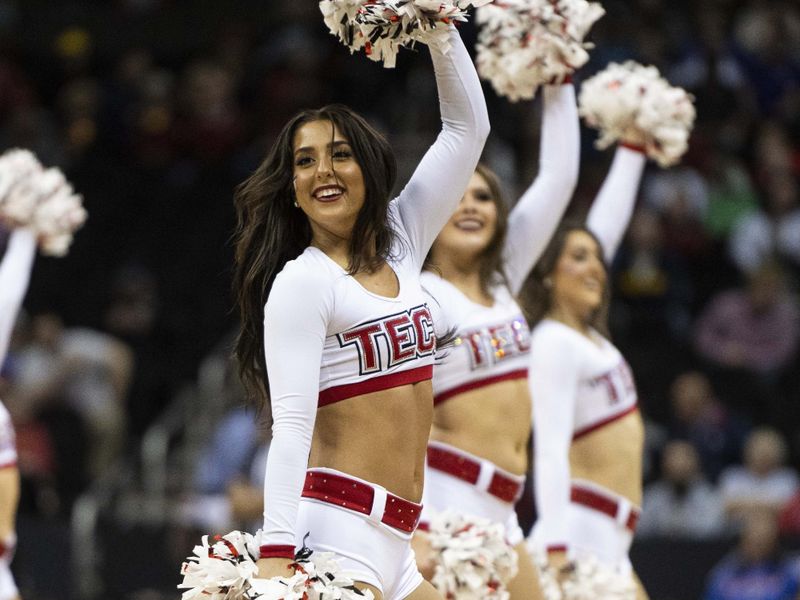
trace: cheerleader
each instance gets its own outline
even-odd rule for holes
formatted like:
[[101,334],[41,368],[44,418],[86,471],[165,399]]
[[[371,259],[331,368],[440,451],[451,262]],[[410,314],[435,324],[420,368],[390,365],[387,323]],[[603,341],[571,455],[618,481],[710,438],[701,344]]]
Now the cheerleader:
[[[10,567],[16,542],[15,522],[20,486],[14,431],[10,416],[4,405],[0,401],[0,600],[11,600],[19,597]],[[0,269],[0,368],[4,363],[16,318],[27,289],[36,251],[36,235],[30,228],[15,228],[10,235]]]
[[237,193],[236,273],[234,282],[243,324],[236,346],[241,376],[263,406],[269,397],[274,431],[266,466],[264,525],[260,544],[259,577],[288,576],[295,550],[305,545],[315,551],[333,551],[344,573],[380,599],[435,599],[441,596],[419,575],[409,541],[420,517],[424,457],[433,411],[431,379],[436,342],[431,313],[419,282],[422,264],[431,244],[462,196],[477,163],[489,129],[485,103],[475,69],[455,29],[449,27],[449,53],[431,48],[440,100],[442,131],[397,199],[388,201],[395,177],[395,159],[386,141],[360,117],[341,105],[300,113],[285,126],[262,165]]
[[[527,385],[529,329],[515,298],[559,222],[577,183],[580,149],[578,117],[573,84],[545,86],[539,171],[536,179],[509,214],[496,176],[485,166],[479,165],[458,207],[434,243],[422,276],[423,287],[432,296],[437,326],[456,330],[455,346],[447,349],[433,370],[434,420],[427,452],[423,526],[436,513],[449,509],[504,524],[506,541],[517,550],[519,571],[508,587],[512,599],[529,599],[537,588],[535,573],[514,508],[523,490],[527,470],[531,407]],[[428,568],[425,533],[415,541],[422,568]]]

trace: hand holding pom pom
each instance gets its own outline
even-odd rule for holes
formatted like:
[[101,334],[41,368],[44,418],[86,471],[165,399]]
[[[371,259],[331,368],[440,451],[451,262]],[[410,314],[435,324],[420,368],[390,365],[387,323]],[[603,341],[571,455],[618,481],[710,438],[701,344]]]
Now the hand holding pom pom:
[[432,519],[430,526],[430,542],[436,557],[435,573],[432,582],[444,597],[462,600],[506,600],[510,597],[505,586],[517,573],[517,556],[515,550],[505,540],[505,529],[502,524],[492,523],[485,519],[449,512],[445,512]]
[[286,577],[257,578],[258,572],[256,561],[259,554],[259,545],[255,536],[248,533],[234,531],[224,536],[203,536],[201,545],[195,547],[192,554],[182,566],[183,581],[177,588],[186,590],[182,596],[183,600],[373,600],[372,592],[358,590],[352,580],[342,575],[338,565],[331,553],[314,554],[305,548],[298,553],[293,562],[294,574]]
[[61,171],[55,168],[44,169],[32,153],[26,150],[12,150],[0,156],[0,220],[14,227],[29,227],[35,232],[43,253],[54,256],[64,256],[72,241],[73,233],[82,226],[87,217],[80,196],[74,194],[73,189]]
[[691,96],[684,89],[671,86],[659,73],[655,67],[645,67],[632,61],[621,64],[612,63],[603,71],[584,82],[579,98],[579,113],[585,118],[588,125],[601,131],[596,144],[598,148],[605,148],[617,141],[642,147],[647,155],[664,167],[677,163],[688,148],[688,140],[696,116]]
[[491,83],[498,94],[507,97],[513,102],[534,97],[539,86],[555,82],[562,82],[576,70],[587,62],[589,57],[587,50],[591,45],[583,41],[593,25],[605,12],[600,4],[583,0],[501,0],[477,10],[476,20],[481,27],[477,49],[477,62],[479,74]]
[[353,52],[363,49],[371,60],[384,63],[385,68],[395,67],[397,53],[401,47],[412,46],[418,42],[437,48],[445,54],[449,48],[448,25],[455,21],[466,21],[466,12],[472,6],[481,6],[492,0],[322,0],[319,5],[325,22],[331,33]]

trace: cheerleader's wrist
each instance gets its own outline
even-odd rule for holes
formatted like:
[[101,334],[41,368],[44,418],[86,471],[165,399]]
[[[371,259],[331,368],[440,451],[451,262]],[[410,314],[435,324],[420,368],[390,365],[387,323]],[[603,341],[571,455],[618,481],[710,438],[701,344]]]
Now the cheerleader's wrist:
[[635,152],[642,154],[646,153],[645,147],[643,145],[631,142],[624,141],[620,141],[618,145],[621,147],[626,148]]
[[295,548],[291,545],[261,545],[259,548],[259,559],[277,558],[294,559],[295,553]]

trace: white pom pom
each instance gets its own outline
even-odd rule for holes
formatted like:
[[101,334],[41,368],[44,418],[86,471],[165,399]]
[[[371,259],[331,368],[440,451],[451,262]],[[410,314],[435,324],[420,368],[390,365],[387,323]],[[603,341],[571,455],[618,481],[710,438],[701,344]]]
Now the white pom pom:
[[432,583],[444,597],[462,600],[506,600],[510,597],[505,586],[517,573],[517,555],[514,549],[505,539],[505,526],[476,517],[446,511],[431,519],[429,536],[435,559],[435,572]]
[[573,569],[563,580],[560,585],[556,572],[549,566],[546,554],[531,550],[538,573],[540,588],[545,600],[596,600],[600,598],[604,600],[637,600],[636,588],[633,578],[629,572],[622,572],[600,562],[594,557],[583,557],[573,563]]
[[82,197],[74,194],[72,187],[59,169],[53,168],[44,170],[33,154],[26,150],[12,150],[0,156],[0,219],[12,226],[30,227],[34,230],[43,253],[55,256],[64,256],[72,241],[73,234],[86,220],[87,214],[82,205]]
[[29,150],[13,149],[0,156],[0,218],[13,226],[18,225],[26,225],[30,222],[38,200],[37,195],[30,185],[31,179],[42,172],[42,166],[36,158]]
[[560,83],[589,60],[587,49],[592,47],[583,40],[593,25],[605,12],[600,4],[583,0],[505,0],[479,8],[476,14],[476,21],[481,27],[477,48],[477,65],[480,76],[491,82],[496,92],[514,102],[534,97],[539,86],[550,83]]
[[598,129],[601,134],[595,145],[601,149],[619,141],[642,147],[648,156],[664,167],[677,163],[688,147],[688,141],[696,115],[691,96],[681,88],[671,86],[659,73],[655,67],[646,67],[632,61],[622,64],[612,63],[603,71],[584,82],[579,97],[579,113],[585,118],[588,125]]
[[256,578],[258,571],[256,564],[259,554],[259,545],[256,537],[248,533],[234,531],[224,536],[202,537],[202,544],[194,548],[193,553],[182,566],[183,581],[177,588],[186,590],[182,596],[183,600],[374,600],[371,591],[361,591],[355,588],[353,581],[341,574],[339,566],[332,553],[315,554],[305,549],[294,560],[295,575],[289,577],[276,577],[269,579]]
[[371,60],[382,62],[387,69],[395,66],[397,53],[401,47],[412,46],[417,42],[436,47],[445,54],[449,49],[448,25],[455,21],[465,21],[468,8],[486,4],[492,0],[322,0],[319,5],[325,22],[331,33],[353,52],[363,49]]

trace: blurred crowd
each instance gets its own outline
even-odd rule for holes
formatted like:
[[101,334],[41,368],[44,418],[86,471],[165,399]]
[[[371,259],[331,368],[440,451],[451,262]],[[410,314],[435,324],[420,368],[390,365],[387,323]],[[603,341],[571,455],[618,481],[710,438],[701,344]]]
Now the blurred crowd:
[[[223,5],[182,0],[0,0],[0,148],[29,147],[46,163],[61,166],[85,198],[90,217],[66,260],[38,259],[31,288],[0,382],[0,394],[16,421],[24,490],[22,512],[64,518],[85,486],[133,449],[209,353],[225,354],[235,322],[229,290],[233,188],[255,168],[279,128],[298,109],[337,101],[350,105],[388,134],[398,157],[402,182],[436,133],[435,89],[425,51],[402,53],[396,70],[386,70],[339,47],[324,28],[315,2],[231,0]],[[593,29],[592,61],[576,75],[576,84],[612,61],[631,59],[658,66],[668,79],[695,95],[698,119],[690,150],[680,166],[667,170],[649,166],[628,235],[612,267],[612,334],[634,369],[648,428],[647,484],[640,535],[701,539],[741,534],[741,546],[729,560],[759,565],[776,556],[778,534],[800,537],[800,303],[800,4],[791,0],[607,0],[607,16]],[[220,519],[247,521],[258,517],[249,513],[264,446],[252,415],[233,407],[198,462],[195,491]],[[486,89],[493,129],[484,159],[500,174],[512,202],[536,174],[539,103],[510,104]],[[584,214],[606,173],[612,153],[593,149],[594,132],[583,129],[581,181],[571,211]],[[722,564],[709,584],[708,598],[734,600],[731,581],[748,570]],[[468,24],[462,34],[472,43],[476,31]],[[231,439],[252,439],[252,444],[228,444]]]

